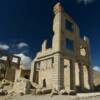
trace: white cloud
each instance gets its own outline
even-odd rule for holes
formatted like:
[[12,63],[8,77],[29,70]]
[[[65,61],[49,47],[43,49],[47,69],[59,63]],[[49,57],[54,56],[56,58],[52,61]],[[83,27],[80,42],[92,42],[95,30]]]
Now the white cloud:
[[2,60],[7,60],[7,56],[3,56],[1,57],[0,58]]
[[17,44],[17,47],[20,49],[24,47],[28,47],[28,44],[24,42],[20,42],[22,43]]
[[32,61],[30,57],[25,55],[26,54],[21,53],[19,54],[14,54],[17,56],[21,57],[21,64],[23,65],[23,69],[30,69],[31,67],[31,63]]
[[90,3],[93,3],[94,0],[77,0],[78,3],[84,3],[86,5]]
[[96,71],[100,71],[100,67],[99,66],[95,66],[92,68]]
[[18,62],[18,58],[13,57],[12,62],[18,63],[16,62]]
[[8,50],[10,47],[8,45],[4,44],[0,44],[0,49],[3,50]]

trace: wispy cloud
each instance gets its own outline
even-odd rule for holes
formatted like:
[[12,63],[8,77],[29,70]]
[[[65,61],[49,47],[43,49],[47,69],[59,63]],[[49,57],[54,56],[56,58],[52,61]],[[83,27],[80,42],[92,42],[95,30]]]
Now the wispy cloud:
[[0,44],[0,49],[3,50],[8,50],[10,47],[8,45],[4,44]]
[[99,66],[95,66],[92,68],[96,71],[100,71],[100,67]]
[[86,5],[94,2],[94,0],[77,0],[78,3],[84,3],[84,5]]
[[[24,42],[21,42],[17,44],[11,44],[10,46],[3,43],[0,44],[0,49],[3,50],[8,50],[8,48],[10,52],[11,51],[11,49],[14,54],[15,55],[21,57],[21,63],[23,67],[23,69],[30,69],[31,68],[31,64],[32,60],[31,57],[27,56],[26,53],[29,52],[29,47],[28,49],[29,45],[28,44]],[[0,56],[0,59],[5,60],[8,58],[6,56],[2,56],[1,58]],[[13,62],[17,62],[17,58],[16,60],[14,57]],[[28,47],[26,48],[24,50],[24,47]],[[12,46],[13,45],[15,46]]]
[[7,60],[7,56],[3,56],[1,57],[0,58],[2,60]]
[[17,47],[20,49],[26,47],[28,47],[28,44],[24,42],[20,42],[22,43],[17,44]]
[[17,56],[21,57],[21,64],[23,65],[23,69],[30,69],[31,68],[31,64],[32,60],[30,57],[25,55],[26,54],[21,53],[19,54],[14,54]]

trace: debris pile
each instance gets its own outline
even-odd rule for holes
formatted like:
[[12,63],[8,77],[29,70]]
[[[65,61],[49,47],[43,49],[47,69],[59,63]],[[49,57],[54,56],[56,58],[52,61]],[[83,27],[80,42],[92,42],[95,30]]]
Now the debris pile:
[[9,93],[14,92],[17,94],[29,94],[30,92],[30,85],[31,87],[30,81],[24,78],[21,78],[17,80],[14,84],[12,91]]
[[7,95],[9,90],[13,87],[13,83],[7,80],[3,79],[0,83],[0,95],[2,96]]

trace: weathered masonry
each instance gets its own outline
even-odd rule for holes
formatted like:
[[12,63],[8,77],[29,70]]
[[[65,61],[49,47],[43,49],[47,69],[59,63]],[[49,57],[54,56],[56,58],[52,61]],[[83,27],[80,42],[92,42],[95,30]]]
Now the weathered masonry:
[[87,90],[93,90],[93,81],[91,64],[90,47],[89,40],[85,35],[83,39],[80,38],[80,35],[79,28],[72,18],[65,12],[60,3],[57,3],[53,8],[55,16],[54,15],[53,25],[53,29],[54,35],[52,41],[52,48],[47,48],[47,40],[46,40],[43,42],[41,51],[37,53],[36,57],[35,58],[32,63],[31,70],[30,81],[34,84],[36,88],[40,87],[45,88],[61,90],[61,89],[72,90],[82,91]]
[[1,52],[0,57],[0,79],[2,80],[3,79],[13,82],[15,81],[15,75],[16,69],[19,69],[20,63],[21,58],[20,57],[5,53],[6,52],[0,51]]

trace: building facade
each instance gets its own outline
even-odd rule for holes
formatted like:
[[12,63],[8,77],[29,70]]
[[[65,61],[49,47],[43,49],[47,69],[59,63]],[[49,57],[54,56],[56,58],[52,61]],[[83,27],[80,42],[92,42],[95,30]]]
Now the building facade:
[[32,83],[34,83],[43,88],[47,88],[52,89],[61,90],[61,89],[82,91],[87,90],[93,90],[93,81],[91,64],[90,47],[89,39],[85,36],[81,40],[80,35],[79,28],[77,24],[75,22],[64,10],[60,3],[58,3],[54,6],[53,10],[54,12],[53,29],[54,35],[52,41],[52,48],[48,48],[47,40],[46,40],[43,42],[41,51],[37,53],[37,54],[32,63],[31,70],[30,79]]

